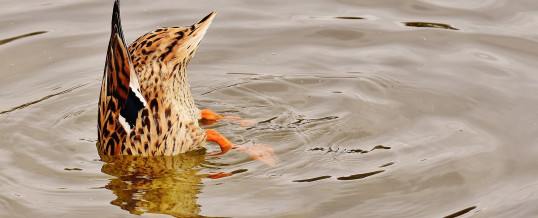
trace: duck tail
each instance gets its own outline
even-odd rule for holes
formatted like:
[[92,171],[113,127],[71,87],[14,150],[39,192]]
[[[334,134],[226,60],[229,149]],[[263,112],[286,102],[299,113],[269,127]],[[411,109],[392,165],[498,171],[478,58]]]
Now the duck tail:
[[113,8],[111,36],[109,41],[99,102],[98,127],[100,143],[105,143],[103,139],[111,138],[112,134],[117,131],[120,126],[128,133],[136,122],[137,117],[140,110],[145,107],[146,102],[140,93],[140,89],[136,75],[128,52],[126,48],[122,30],[119,7],[119,1],[116,0]]

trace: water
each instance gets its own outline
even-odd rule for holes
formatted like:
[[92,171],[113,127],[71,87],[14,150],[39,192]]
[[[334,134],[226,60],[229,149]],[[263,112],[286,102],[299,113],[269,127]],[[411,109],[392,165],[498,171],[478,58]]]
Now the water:
[[[215,9],[219,12],[188,69],[193,94],[200,108],[209,108],[224,115],[239,116],[259,121],[257,126],[245,127],[229,122],[221,122],[205,128],[215,128],[236,143],[270,143],[281,161],[271,168],[237,150],[218,157],[203,156],[203,151],[172,158],[101,160],[95,148],[97,104],[110,28],[111,1],[3,1],[0,23],[0,145],[0,217],[122,217],[130,214],[190,216],[272,217],[532,217],[538,215],[538,135],[538,85],[538,5],[532,0],[444,1],[437,0],[405,1],[312,0],[274,1],[157,1],[123,1],[122,16],[126,40],[130,42],[146,32],[161,26],[189,25]],[[219,148],[210,143],[208,152]]]

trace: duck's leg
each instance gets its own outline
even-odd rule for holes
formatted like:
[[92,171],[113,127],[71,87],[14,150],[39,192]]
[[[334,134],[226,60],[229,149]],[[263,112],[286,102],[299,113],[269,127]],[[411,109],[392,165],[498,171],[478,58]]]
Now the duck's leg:
[[216,142],[221,148],[221,153],[211,154],[212,155],[221,155],[226,153],[232,149],[237,149],[242,151],[246,153],[253,159],[261,161],[271,166],[275,165],[279,161],[275,154],[273,150],[269,145],[263,144],[248,144],[240,145],[234,144],[229,140],[217,131],[213,129],[205,130],[206,136],[206,140]]
[[220,146],[221,150],[221,152],[216,154],[211,154],[214,155],[221,155],[226,153],[233,148],[233,143],[217,131],[213,129],[207,129],[206,131],[205,129],[206,136],[206,140],[215,142]]
[[237,121],[238,124],[242,126],[253,126],[257,124],[257,122],[256,121],[243,119],[239,117],[229,116],[222,116],[216,113],[209,109],[205,109],[201,111],[201,118],[204,119],[204,123],[203,121],[202,124],[211,125],[215,123],[216,121],[221,120],[228,120]]
[[222,119],[223,117],[217,114],[211,110],[209,109],[203,109],[205,110],[201,110],[201,118],[208,120],[212,120],[216,121]]
[[[205,130],[206,136],[206,140],[215,142],[219,145],[221,149],[221,153],[211,154],[212,155],[221,155],[226,153],[232,149],[237,149],[242,151],[248,154],[252,158],[263,162],[271,166],[275,165],[279,161],[275,154],[273,150],[269,145],[263,144],[246,144],[240,145],[234,144],[224,136],[217,131],[213,129]],[[205,124],[209,125],[213,124],[217,121],[222,119],[237,120],[241,126],[251,126],[256,124],[256,121],[245,120],[239,117],[223,116],[219,115],[212,111],[208,109],[201,110],[201,118],[207,122]]]

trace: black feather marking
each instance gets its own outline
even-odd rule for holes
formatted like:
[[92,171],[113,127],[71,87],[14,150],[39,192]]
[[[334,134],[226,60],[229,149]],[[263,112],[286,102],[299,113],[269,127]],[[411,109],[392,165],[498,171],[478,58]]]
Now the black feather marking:
[[145,39],[148,40],[149,40],[157,36],[157,34],[154,34],[152,35]]
[[105,147],[107,148],[106,151],[107,149],[107,154],[109,155],[113,154],[113,150],[112,146],[113,147],[110,142],[110,140],[105,143],[107,143]]
[[205,22],[212,14],[213,16],[213,13],[211,13],[198,22],[198,24]]
[[143,110],[142,115],[141,117],[145,117],[149,116],[149,114],[148,110]]
[[164,61],[164,60],[169,53],[170,55],[170,52],[169,51],[165,51],[167,52],[163,52],[159,57],[159,60]]
[[131,88],[130,88],[126,103],[125,104],[123,108],[120,112],[121,116],[123,116],[124,117],[126,121],[130,126],[132,129],[136,124],[136,120],[138,116],[139,111],[143,109],[144,107],[143,103],[142,102],[135,94]]
[[118,0],[116,0],[114,4],[112,20],[112,34],[113,36],[116,32],[119,35],[122,40],[121,40],[124,45],[124,47],[127,47],[124,42],[124,37],[122,29],[121,21],[120,16],[120,1]]
[[169,107],[168,106],[165,110],[165,117],[168,117],[166,118],[170,117],[171,113],[171,108]]
[[152,109],[154,112],[158,111],[159,107],[157,100],[158,99],[152,99],[149,104]]
[[172,52],[174,48],[177,44],[177,41],[174,41],[167,47],[168,51],[168,52]]
[[156,126],[157,134],[160,135],[161,135],[162,130],[160,124],[159,123],[161,122],[156,122]]

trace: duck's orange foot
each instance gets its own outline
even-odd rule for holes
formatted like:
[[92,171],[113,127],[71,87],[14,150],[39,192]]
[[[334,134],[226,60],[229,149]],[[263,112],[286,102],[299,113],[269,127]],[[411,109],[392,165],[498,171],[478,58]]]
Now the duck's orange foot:
[[221,152],[208,155],[212,156],[221,155],[226,153],[233,148],[233,149],[237,149],[242,151],[246,153],[253,159],[258,160],[265,163],[270,166],[274,166],[279,160],[270,146],[266,144],[251,144],[253,143],[238,145],[234,144],[221,134],[217,131],[212,129],[205,130],[206,136],[206,140],[216,142],[221,148]]
[[210,120],[216,120],[214,121],[222,119],[223,117],[217,114],[211,110],[209,109],[205,109],[201,111],[201,115],[203,119]]
[[216,155],[221,155],[226,153],[233,148],[233,145],[231,141],[230,141],[225,137],[217,131],[213,129],[207,129],[206,131],[205,129],[206,136],[206,140],[216,142],[220,147],[222,152],[214,154],[210,154],[211,156]]
[[215,123],[216,121],[221,120],[229,120],[242,126],[253,126],[257,124],[257,122],[252,120],[243,119],[239,117],[229,116],[224,116],[219,115],[211,110],[207,109],[205,109],[201,111],[201,117],[206,121],[201,123],[211,125]]
[[273,166],[280,161],[279,160],[278,158],[275,154],[273,149],[267,144],[258,144],[248,143],[246,144],[238,145],[234,145],[233,149],[234,148],[240,150],[246,153],[253,159],[261,161],[270,166]]

